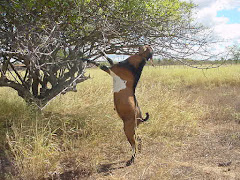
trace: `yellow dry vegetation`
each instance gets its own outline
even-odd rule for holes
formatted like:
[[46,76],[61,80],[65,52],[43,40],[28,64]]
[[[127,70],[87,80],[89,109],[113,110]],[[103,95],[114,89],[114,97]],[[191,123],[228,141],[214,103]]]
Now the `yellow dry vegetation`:
[[[42,114],[31,110],[17,94],[16,92],[8,88],[0,88],[0,123],[1,147],[14,163],[14,173],[8,173],[3,177],[11,179],[75,179],[171,179],[178,178],[177,167],[190,167],[189,163],[179,162],[183,154],[175,151],[181,150],[186,142],[199,136],[204,130],[204,124],[223,124],[232,120],[240,123],[240,111],[238,111],[236,102],[232,103],[231,96],[236,96],[240,82],[240,66],[223,66],[217,69],[201,70],[189,68],[184,66],[166,67],[145,67],[136,91],[137,98],[143,113],[149,112],[150,116],[149,121],[143,124],[138,128],[137,133],[143,140],[143,152],[137,155],[136,163],[132,167],[125,168],[123,162],[129,159],[131,155],[131,149],[123,133],[121,120],[114,111],[112,93],[112,80],[110,76],[98,69],[88,69],[86,74],[90,73],[92,78],[78,85],[77,93],[71,92],[57,97],[45,108]],[[232,139],[240,137],[233,133]]]

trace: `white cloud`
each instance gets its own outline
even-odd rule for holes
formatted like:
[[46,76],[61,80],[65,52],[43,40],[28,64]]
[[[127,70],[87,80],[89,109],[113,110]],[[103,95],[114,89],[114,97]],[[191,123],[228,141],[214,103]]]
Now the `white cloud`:
[[224,39],[228,39],[228,40],[233,42],[235,41],[239,41],[240,37],[240,33],[239,28],[240,30],[240,24],[227,24],[229,20],[228,18],[224,17],[217,17],[217,15],[218,11],[225,10],[230,10],[236,8],[240,11],[240,0],[193,0],[194,4],[195,3],[200,5],[196,8],[197,13],[195,17],[196,17],[196,21],[212,29],[214,33],[215,36]]
[[211,4],[215,2],[215,0],[193,0],[194,3],[197,4],[199,9],[205,8],[210,6]]
[[240,40],[240,24],[221,24],[216,26],[215,25],[214,29],[217,34],[221,37],[228,40],[235,41]]
[[197,8],[198,9],[209,8],[213,8],[214,10],[231,9],[236,8],[234,7],[240,6],[240,0],[192,0],[193,2],[194,3],[198,5]]

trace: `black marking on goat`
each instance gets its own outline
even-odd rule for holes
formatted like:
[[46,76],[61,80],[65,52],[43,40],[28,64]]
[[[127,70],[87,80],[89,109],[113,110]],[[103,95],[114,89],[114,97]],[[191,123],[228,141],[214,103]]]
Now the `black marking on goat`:
[[143,68],[144,67],[146,63],[145,59],[142,59],[141,63],[140,63],[138,68],[134,67],[133,65],[129,63],[128,59],[125,60],[118,63],[118,66],[121,67],[128,69],[134,76],[134,83],[133,87],[134,93],[135,95],[135,90],[139,80],[140,79]]
[[137,70],[133,65],[129,63],[128,59],[127,59],[123,61],[122,61],[117,64],[119,67],[122,67],[127,69],[133,73],[134,76]]
[[133,85],[134,90],[134,94],[135,94],[135,90],[137,85],[142,73],[143,67],[144,67],[146,63],[147,62],[143,59],[139,65],[139,66],[136,71],[135,75],[134,86]]

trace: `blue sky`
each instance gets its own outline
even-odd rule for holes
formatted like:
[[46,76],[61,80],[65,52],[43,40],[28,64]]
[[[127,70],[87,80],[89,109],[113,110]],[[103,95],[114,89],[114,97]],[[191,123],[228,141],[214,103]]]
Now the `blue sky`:
[[232,9],[224,9],[217,12],[217,17],[224,17],[228,18],[227,24],[237,24],[235,23],[239,24],[240,22],[240,7]]

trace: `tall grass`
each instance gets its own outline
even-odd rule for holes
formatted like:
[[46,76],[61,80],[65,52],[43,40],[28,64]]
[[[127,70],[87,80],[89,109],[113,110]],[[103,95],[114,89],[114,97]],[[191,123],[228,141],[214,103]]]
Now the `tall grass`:
[[[70,172],[74,174],[79,178],[88,176],[98,170],[96,168],[99,163],[112,161],[118,159],[128,159],[130,147],[127,142],[122,129],[122,122],[114,110],[112,96],[112,79],[105,73],[97,69],[90,69],[91,79],[78,85],[78,92],[74,93],[72,92],[59,96],[48,105],[42,114],[31,111],[12,89],[6,88],[0,88],[0,124],[1,142],[8,143],[8,148],[3,146],[13,160],[15,169],[17,173],[10,175],[14,179],[32,179],[55,178],[62,177]],[[150,121],[140,126],[137,132],[140,135],[147,141],[157,140],[167,144],[181,144],[183,140],[198,133],[198,125],[199,121],[206,117],[211,109],[203,105],[200,97],[194,97],[195,90],[208,90],[221,86],[236,86],[240,83],[239,66],[228,66],[217,69],[212,69],[205,71],[187,68],[184,68],[180,67],[164,69],[162,68],[145,67],[142,77],[138,85],[136,95],[143,113],[149,112],[150,116]]]

